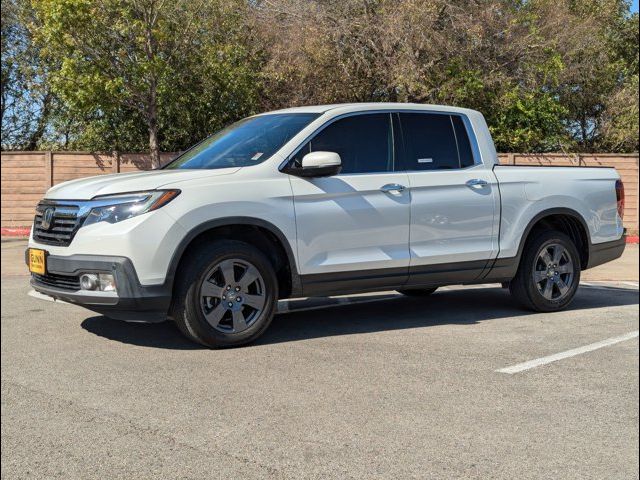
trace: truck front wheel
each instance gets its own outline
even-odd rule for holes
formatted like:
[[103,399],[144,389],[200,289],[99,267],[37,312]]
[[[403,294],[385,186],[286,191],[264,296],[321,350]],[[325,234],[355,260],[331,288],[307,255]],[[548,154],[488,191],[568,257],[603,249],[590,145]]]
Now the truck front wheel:
[[579,285],[581,269],[580,257],[575,245],[567,235],[557,231],[544,231],[536,234],[528,240],[523,253],[517,273],[510,283],[510,292],[525,308],[540,312],[548,312],[560,310],[568,306],[573,299]]
[[194,341],[212,348],[232,347],[248,343],[259,337],[268,327],[276,310],[278,294],[278,283],[272,264],[259,249],[243,242],[231,240],[221,240],[213,243],[201,245],[184,260],[176,282],[172,315],[178,327],[184,335]]

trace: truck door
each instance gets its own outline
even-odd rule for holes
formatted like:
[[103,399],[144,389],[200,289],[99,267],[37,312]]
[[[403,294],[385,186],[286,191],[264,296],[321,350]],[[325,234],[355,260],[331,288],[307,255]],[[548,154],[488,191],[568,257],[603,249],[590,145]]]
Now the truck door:
[[300,162],[305,154],[315,151],[327,151],[339,153],[342,163],[342,172],[336,176],[320,178],[290,177],[293,192],[296,218],[299,267],[305,292],[321,293],[373,289],[403,285],[408,277],[409,255],[410,194],[407,185],[407,173],[394,171],[395,159],[392,113],[360,113],[334,120],[310,140],[294,155],[294,161]]
[[408,174],[411,193],[410,252],[410,284],[464,283],[479,278],[488,261],[497,255],[498,245],[499,196],[497,181],[492,171],[482,165],[470,124],[464,115],[446,113],[416,112],[399,113],[403,148],[403,165]]

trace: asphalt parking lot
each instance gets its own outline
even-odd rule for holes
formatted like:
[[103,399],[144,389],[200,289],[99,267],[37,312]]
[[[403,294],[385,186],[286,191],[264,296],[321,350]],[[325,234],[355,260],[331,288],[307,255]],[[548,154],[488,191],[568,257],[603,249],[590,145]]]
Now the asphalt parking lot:
[[[253,346],[223,351],[206,350],[183,339],[172,324],[127,324],[105,318],[75,306],[31,298],[21,255],[25,242],[3,242],[1,323],[2,369],[2,478],[174,478],[187,479],[318,478],[444,478],[638,478],[638,248],[630,247],[620,261],[586,273],[584,282],[570,310],[552,314],[534,314],[520,310],[500,286],[448,287],[425,299],[405,298],[392,293],[351,298],[331,307],[297,311],[295,302],[285,306],[293,311],[277,315],[266,335]],[[533,360],[537,362],[514,374],[503,370]],[[546,357],[569,351],[564,357]]]

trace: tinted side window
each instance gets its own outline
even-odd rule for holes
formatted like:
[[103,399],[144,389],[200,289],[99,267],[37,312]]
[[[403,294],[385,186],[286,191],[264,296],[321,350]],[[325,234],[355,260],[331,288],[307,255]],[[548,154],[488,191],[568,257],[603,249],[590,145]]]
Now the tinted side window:
[[306,144],[296,155],[295,160],[299,165],[304,155],[312,151],[327,151],[339,153],[342,161],[342,173],[351,173],[384,172],[393,171],[393,145],[389,114],[383,113],[379,114],[371,114],[357,115],[338,120],[328,126]]
[[407,170],[423,170],[456,169],[460,168],[460,159],[454,126],[450,115],[442,114],[414,113],[400,113],[402,133],[406,147],[405,160]]
[[457,115],[451,115],[457,142],[461,168],[469,167],[474,165],[474,160],[471,146],[468,133],[462,118]]

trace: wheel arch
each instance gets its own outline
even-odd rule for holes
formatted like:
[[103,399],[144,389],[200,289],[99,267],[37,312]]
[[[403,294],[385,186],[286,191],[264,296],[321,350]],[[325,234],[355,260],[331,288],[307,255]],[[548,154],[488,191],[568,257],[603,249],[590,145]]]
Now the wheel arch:
[[251,217],[240,216],[221,218],[207,221],[192,228],[182,239],[173,253],[168,268],[165,284],[172,290],[181,262],[187,258],[190,249],[203,242],[209,241],[220,238],[241,240],[251,244],[265,253],[274,266],[280,283],[281,297],[287,297],[301,294],[301,284],[292,247],[284,233],[275,225],[262,219]]
[[575,210],[564,207],[557,207],[543,210],[534,215],[529,221],[524,229],[519,241],[517,251],[514,257],[496,258],[484,277],[481,278],[485,281],[509,282],[516,275],[526,244],[536,230],[552,228],[567,234],[575,243],[580,255],[580,263],[583,270],[590,267],[589,263],[592,247],[587,222],[581,214]]
[[538,230],[552,228],[566,234],[572,239],[580,255],[581,265],[581,269],[586,269],[589,263],[589,258],[591,246],[591,242],[587,223],[581,214],[575,210],[569,208],[559,207],[541,211],[532,218],[527,225],[520,240],[517,255],[517,263],[519,264],[520,259],[527,243],[533,233]]

